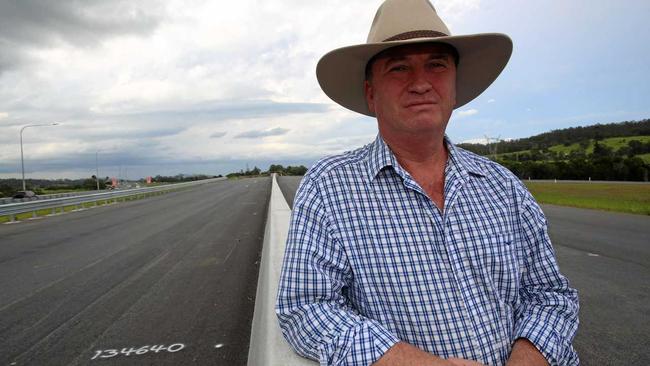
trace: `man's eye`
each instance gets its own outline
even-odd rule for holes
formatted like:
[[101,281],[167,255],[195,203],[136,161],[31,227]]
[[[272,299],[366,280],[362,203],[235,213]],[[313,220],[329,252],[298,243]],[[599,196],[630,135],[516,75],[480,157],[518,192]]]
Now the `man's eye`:
[[391,71],[406,71],[407,69],[407,67],[403,65],[396,65],[398,66],[394,66],[389,69]]
[[447,67],[445,63],[438,62],[434,62],[436,63],[431,63],[430,62],[429,67],[436,69],[439,69]]

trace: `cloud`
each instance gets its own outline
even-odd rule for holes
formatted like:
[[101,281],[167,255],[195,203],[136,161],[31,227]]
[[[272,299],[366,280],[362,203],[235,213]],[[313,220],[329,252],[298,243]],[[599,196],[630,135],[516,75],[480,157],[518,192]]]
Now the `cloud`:
[[210,138],[220,138],[226,135],[228,133],[224,131],[220,131],[222,132],[215,132],[210,135]]
[[457,117],[460,118],[471,116],[478,114],[479,111],[476,109],[467,109],[469,110],[465,110],[456,112]]
[[0,55],[0,74],[7,70],[11,70],[31,61],[34,50],[65,44],[83,48],[100,46],[106,39],[117,36],[132,35],[148,35],[155,29],[164,17],[158,9],[164,9],[157,0],[145,3],[122,0],[102,0],[90,1],[60,0],[54,1],[22,0],[20,1],[0,1],[0,22],[2,29],[0,36],[0,46],[3,51]]
[[[157,118],[164,116],[208,116],[217,117],[221,120],[238,119],[247,119],[291,114],[312,113],[318,113],[325,112],[329,109],[329,105],[321,103],[281,102],[277,102],[270,100],[213,100],[200,103],[183,106],[179,106],[176,108],[166,108],[134,112],[144,118],[147,115]],[[128,112],[121,112],[125,115],[134,115]]]
[[453,33],[454,29],[454,25],[462,20],[467,13],[475,12],[480,9],[481,0],[464,0],[442,1],[433,0],[432,2],[437,12],[450,28]]
[[483,137],[484,138],[476,138],[465,140],[460,143],[464,144],[478,144],[487,145],[489,142],[487,138]]
[[[33,123],[64,122],[56,128],[26,131],[25,140],[26,167],[33,177],[72,172],[84,176],[94,163],[94,153],[99,150],[100,166],[117,171],[116,166],[128,166],[132,176],[178,173],[229,172],[248,165],[309,163],[323,156],[350,150],[372,141],[377,132],[376,121],[348,111],[332,102],[319,88],[314,69],[320,57],[332,49],[364,42],[375,11],[382,0],[309,2],[298,0],[239,1],[230,3],[226,9],[222,2],[206,0],[148,0],[141,2],[126,0],[66,0],[51,2],[36,0],[0,1],[0,48],[0,94],[0,135],[0,162],[5,165],[5,176],[15,176],[20,162],[18,131],[22,125]],[[432,1],[452,31],[463,26],[464,20],[497,6],[478,0]],[[481,136],[474,131],[479,122],[451,128],[468,128],[462,137]],[[457,119],[475,115],[479,112],[468,106],[454,114]],[[504,99],[503,94],[491,93],[490,97]],[[481,22],[471,22],[472,26],[480,27]]]
[[487,145],[493,143],[497,141],[511,141],[514,139],[512,138],[503,138],[503,139],[499,137],[483,137],[481,138],[475,138],[462,141],[461,143],[466,144],[464,143],[471,144],[478,144]]
[[496,100],[494,99],[489,99],[487,102],[488,104],[496,102]]
[[235,138],[256,138],[274,136],[278,136],[283,135],[289,132],[291,130],[283,128],[278,127],[267,130],[254,130],[248,131],[235,135]]

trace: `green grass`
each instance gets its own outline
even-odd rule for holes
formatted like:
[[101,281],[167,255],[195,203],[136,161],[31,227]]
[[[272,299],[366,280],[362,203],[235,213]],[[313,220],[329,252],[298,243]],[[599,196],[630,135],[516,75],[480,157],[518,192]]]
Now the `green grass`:
[[638,157],[644,160],[645,163],[650,164],[650,153],[648,153],[644,154],[636,155],[636,157]]
[[[598,142],[608,147],[612,148],[613,151],[616,151],[622,147],[627,146],[628,142],[634,140],[639,141],[643,143],[650,141],[650,136],[630,136],[626,137],[619,137],[607,138]],[[561,153],[568,154],[572,151],[578,151],[581,149],[579,143],[575,143],[568,146],[560,145],[556,145],[552,146],[547,150],[553,151],[557,153]],[[589,154],[593,153],[594,145],[594,140],[590,140],[589,144],[586,149],[586,153]]]
[[[626,137],[619,137],[607,138],[599,141],[599,143],[611,148],[615,152],[621,148],[627,146],[629,141],[636,140],[643,143],[650,142],[650,136],[630,136]],[[564,154],[568,155],[573,151],[581,151],[582,149],[579,143],[574,143],[567,146],[561,145],[555,145],[548,148],[548,150],[557,153],[561,156]],[[503,158],[515,159],[517,155],[522,155],[529,154],[532,150],[522,150],[515,152],[501,153],[497,154],[497,159],[505,159]],[[593,153],[595,141],[594,140],[590,140],[584,152],[588,155]],[[650,163],[650,154],[636,155],[636,156],[642,158],[646,163]]]
[[559,205],[621,212],[645,215],[650,215],[650,184],[595,183],[569,183],[537,182],[524,182],[539,203],[545,203]]
[[[504,153],[499,153],[496,155],[497,159],[509,156],[509,157],[514,158],[517,156],[515,155],[521,155],[528,154],[532,151],[530,150],[522,150],[520,151]],[[488,155],[491,156],[491,154]]]

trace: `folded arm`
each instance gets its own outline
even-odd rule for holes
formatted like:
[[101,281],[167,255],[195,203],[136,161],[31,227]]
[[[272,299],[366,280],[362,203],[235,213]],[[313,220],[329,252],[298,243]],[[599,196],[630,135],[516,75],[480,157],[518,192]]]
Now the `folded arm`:
[[306,176],[295,199],[277,298],[276,311],[283,334],[287,340],[299,355],[317,360],[324,364],[369,365],[376,361],[387,351],[400,340],[377,321],[363,316],[356,311],[344,294],[353,276],[344,250],[338,243],[316,185]]
[[[519,294],[520,301],[515,309],[515,337],[520,343],[518,347],[513,347],[511,359],[523,355],[523,352],[529,352],[534,355],[534,349],[529,348],[532,344],[551,365],[578,365],[578,357],[572,346],[572,341],[577,331],[579,303],[577,291],[569,286],[568,280],[560,273],[548,234],[546,220],[541,210],[530,194],[525,190],[519,218],[523,233],[522,237],[526,252]],[[510,366],[518,364],[510,362]]]
[[280,280],[276,308],[276,313],[284,336],[298,354],[318,361],[322,364],[366,365],[385,366],[395,365],[452,366],[457,365],[476,366],[481,364],[459,359],[442,359],[400,340],[380,323],[359,313],[345,294],[349,290],[353,277],[349,261],[328,216],[315,183],[305,176],[295,199]]

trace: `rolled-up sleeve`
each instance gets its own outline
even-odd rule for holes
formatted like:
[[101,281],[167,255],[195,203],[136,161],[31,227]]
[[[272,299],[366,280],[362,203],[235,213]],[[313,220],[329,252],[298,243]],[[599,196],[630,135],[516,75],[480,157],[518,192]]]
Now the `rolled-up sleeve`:
[[520,300],[515,310],[515,338],[525,338],[532,342],[540,351],[551,365],[578,365],[579,361],[577,354],[572,346],[572,342],[577,330],[579,304],[577,291],[569,286],[569,282],[559,271],[554,252],[548,233],[546,219],[540,208],[527,190],[522,190],[523,197],[519,219],[522,230],[523,241],[526,249],[526,263],[523,267],[519,294]]
[[305,357],[320,361],[324,365],[369,365],[375,362],[390,348],[399,341],[392,333],[376,321],[363,316],[356,311],[345,294],[353,277],[349,262],[344,249],[336,237],[336,232],[325,208],[317,184],[306,175],[297,193],[292,214],[277,297],[276,311],[283,335],[297,353]]

